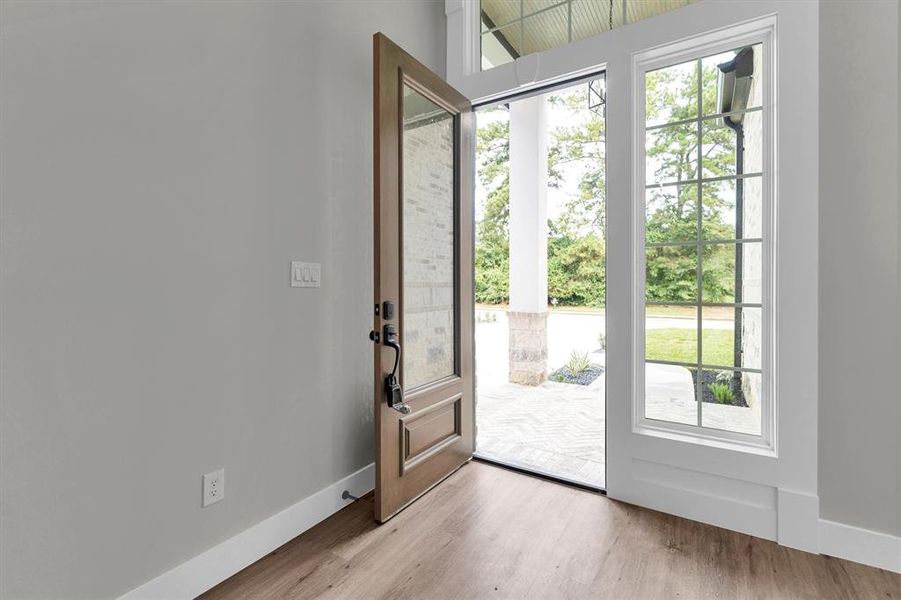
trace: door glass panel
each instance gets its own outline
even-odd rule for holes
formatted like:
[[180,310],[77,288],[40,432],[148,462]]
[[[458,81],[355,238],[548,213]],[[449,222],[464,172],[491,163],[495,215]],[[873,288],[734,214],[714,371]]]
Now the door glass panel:
[[402,176],[403,197],[401,210],[403,255],[401,313],[403,356],[402,384],[409,390],[455,373],[455,220],[454,167],[454,116],[404,83],[403,102]]

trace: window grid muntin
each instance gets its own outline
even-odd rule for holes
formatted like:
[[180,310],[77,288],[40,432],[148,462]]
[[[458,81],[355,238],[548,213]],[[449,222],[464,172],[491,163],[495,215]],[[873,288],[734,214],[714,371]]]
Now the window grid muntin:
[[[556,9],[565,4],[568,6],[567,17],[567,43],[572,42],[572,0],[563,0],[554,4],[529,13],[524,13],[524,1],[520,0],[519,5],[519,16],[502,23],[494,23],[494,26],[490,28],[480,28],[480,38],[490,34],[501,32],[505,29],[509,29],[511,26],[518,25],[520,37],[522,36],[522,32],[525,19],[546,13]],[[482,21],[481,16],[478,20]]]
[[[701,240],[703,244],[708,246],[733,244],[756,243],[762,243],[763,238],[741,238],[731,239],[726,238],[722,239]],[[696,240],[678,240],[669,242],[646,242],[645,248],[664,247],[695,246],[699,243]]]
[[[728,302],[704,302],[701,307],[715,307],[738,308],[762,308],[762,303]],[[696,302],[680,301],[649,301],[645,301],[646,306],[681,306],[694,307],[698,304]]]
[[[763,106],[758,106],[734,111],[705,115],[700,118],[701,121],[707,121],[727,117],[743,115],[751,113],[762,112]],[[682,119],[648,126],[644,127],[646,131],[651,131],[673,126],[691,124],[698,120],[696,116],[695,118]]]
[[[708,183],[742,179],[763,178],[763,172],[754,172],[750,173],[737,175],[728,175],[713,177],[701,177],[700,183]],[[698,183],[698,177],[693,178],[680,181],[667,181],[660,183],[656,183],[645,184],[645,189],[650,189],[677,186],[686,186]]]
[[645,358],[646,363],[687,367],[696,368],[700,365],[703,368],[710,370],[717,370],[756,373],[762,373],[762,369],[754,367],[739,367],[710,364],[704,363],[700,361],[694,363],[681,361],[674,361],[663,359],[649,359]]
[[[700,429],[712,429],[703,425],[703,386],[701,382],[704,370],[714,370],[763,374],[763,368],[725,366],[703,363],[703,307],[755,308],[763,310],[763,303],[725,302],[708,303],[703,300],[703,263],[704,247],[714,245],[735,244],[737,249],[747,242],[758,242],[765,248],[763,237],[707,240],[703,239],[703,185],[710,182],[733,181],[755,178],[763,179],[763,171],[711,177],[704,177],[703,170],[704,123],[718,118],[762,112],[763,106],[748,107],[742,110],[705,115],[703,109],[703,60],[727,50],[719,52],[648,70],[643,73],[645,80],[649,73],[691,62],[695,64],[696,74],[696,105],[697,115],[692,118],[675,120],[643,127],[646,144],[647,132],[675,126],[694,124],[697,138],[696,161],[696,176],[685,180],[645,183],[645,190],[677,186],[688,187],[697,186],[698,207],[696,211],[696,240],[664,242],[644,242],[644,248],[695,247],[697,255],[696,272],[697,300],[681,302],[669,301],[649,301],[644,298],[645,314],[648,306],[675,306],[696,307],[697,362],[693,363],[655,359],[642,358],[645,364],[656,364],[678,366],[697,369],[695,395],[697,421],[696,427]],[[680,427],[685,424],[648,416],[645,401],[642,418]],[[734,433],[756,437],[763,435],[764,428],[761,422],[761,435],[725,430]],[[743,46],[763,46],[758,42]],[[647,164],[646,146],[644,168]]]

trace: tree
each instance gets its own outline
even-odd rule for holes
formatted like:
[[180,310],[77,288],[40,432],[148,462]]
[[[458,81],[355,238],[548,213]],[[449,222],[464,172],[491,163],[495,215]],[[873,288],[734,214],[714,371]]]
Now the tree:
[[476,231],[475,280],[476,301],[480,303],[493,304],[507,303],[509,299],[509,119],[505,117],[506,107],[500,106],[493,109],[496,119],[491,121],[485,126],[479,126],[477,134],[478,175],[481,185],[488,191],[477,222]]
[[[570,112],[570,122],[549,132],[549,186],[561,190],[570,177],[579,177],[575,193],[569,194],[558,217],[548,222],[548,299],[564,305],[604,306],[606,287],[606,144],[605,119],[588,110],[587,86],[582,85],[551,95],[548,100],[555,109]],[[735,132],[711,120],[703,121],[700,136],[696,119],[698,108],[698,62],[649,73],[646,80],[648,123],[688,122],[654,128],[647,133],[647,168],[651,181],[675,184],[648,188],[646,195],[646,240],[651,243],[694,241],[698,235],[698,154],[705,179],[734,174],[735,162]],[[478,211],[476,233],[476,302],[507,303],[509,294],[509,121],[506,107],[500,106],[480,114],[490,116],[478,130],[478,178],[485,192]],[[662,302],[693,301],[697,296],[697,257],[694,245],[650,248],[647,255],[647,299]],[[704,183],[701,201],[702,217],[700,231],[703,240],[734,238],[734,224],[728,222],[735,203],[732,182]],[[704,246],[702,288],[705,301],[729,301],[734,293],[734,247],[724,244]],[[705,63],[700,73],[703,114],[715,113],[717,67]]]
[[[699,158],[703,177],[712,178],[735,174],[735,133],[712,119],[703,121],[700,126],[691,120],[698,117],[698,77],[700,70],[702,114],[716,114],[717,67],[712,64],[692,62],[648,73],[646,77],[646,118],[649,123],[688,122],[655,128],[647,132],[646,148],[648,180],[665,184],[646,191],[646,240],[652,243],[695,241],[699,236],[698,210],[698,179]],[[697,256],[694,248],[663,247],[649,249],[647,256],[646,285],[648,299],[660,302],[697,300]],[[705,245],[702,252],[702,290],[705,301],[728,301],[734,288],[734,248],[726,245]],[[719,188],[732,184],[712,183],[702,185],[700,235],[707,240],[734,238],[734,226],[725,221],[730,210],[734,210],[734,191],[731,200]]]
[[605,120],[601,115],[589,110],[587,86],[582,85],[550,96],[548,102],[559,111],[566,111],[568,123],[551,131],[548,162],[550,187],[561,189],[568,177],[579,177],[575,193],[567,197],[560,215],[548,224],[548,294],[550,300],[563,305],[602,307],[606,304],[606,143]]

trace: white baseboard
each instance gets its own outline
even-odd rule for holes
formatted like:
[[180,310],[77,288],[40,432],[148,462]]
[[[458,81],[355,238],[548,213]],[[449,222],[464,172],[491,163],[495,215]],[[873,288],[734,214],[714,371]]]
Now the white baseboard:
[[819,520],[819,553],[899,573],[901,573],[901,537],[894,536],[823,519]]
[[815,494],[794,491],[783,488],[777,488],[777,541],[781,545],[816,554],[819,550],[819,497]]
[[362,496],[374,488],[375,465],[371,464],[306,498],[148,582],[122,596],[123,599],[187,599],[196,597],[269,553],[346,506],[351,501],[340,499],[344,489],[356,496]]
[[[374,488],[374,465],[371,464],[308,497],[129,592],[121,599],[170,599],[193,598],[213,587],[338,511],[351,501],[341,500],[341,492],[346,489],[356,496],[362,496]],[[901,538],[819,518],[818,531],[820,553],[896,572],[901,573]],[[809,538],[807,532],[802,528],[798,531],[791,530],[784,542],[791,546],[809,549],[809,543],[798,543]],[[655,508],[678,514],[683,511],[674,511],[672,506]],[[741,530],[732,524],[713,523],[718,525]],[[697,515],[682,514],[688,518],[699,520]],[[810,502],[800,502],[797,507],[806,506]],[[759,536],[761,532],[747,532]],[[788,499],[782,496],[779,503]]]

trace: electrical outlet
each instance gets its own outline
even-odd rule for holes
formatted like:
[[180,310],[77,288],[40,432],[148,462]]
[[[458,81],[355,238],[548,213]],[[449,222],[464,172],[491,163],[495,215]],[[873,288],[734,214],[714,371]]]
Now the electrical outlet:
[[206,507],[223,499],[225,494],[225,477],[224,468],[219,470],[203,475],[203,489],[202,506]]

